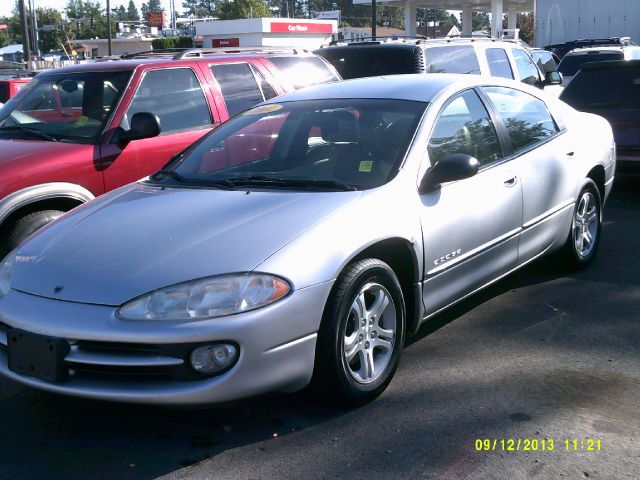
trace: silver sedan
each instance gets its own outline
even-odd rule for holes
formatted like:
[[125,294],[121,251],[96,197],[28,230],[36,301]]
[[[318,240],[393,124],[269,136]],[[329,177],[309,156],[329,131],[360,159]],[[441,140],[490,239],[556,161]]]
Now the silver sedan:
[[571,269],[587,267],[597,253],[602,221],[602,209],[614,179],[615,149],[610,125],[600,117],[575,111],[562,102],[524,84],[493,78],[435,74],[361,79],[305,89],[252,108],[214,130],[153,175],[73,210],[30,238],[0,263],[0,374],[42,390],[90,398],[154,404],[193,404],[225,402],[273,391],[292,392],[309,386],[318,394],[347,404],[362,404],[382,393],[397,369],[404,340],[438,312],[543,255],[553,253]]

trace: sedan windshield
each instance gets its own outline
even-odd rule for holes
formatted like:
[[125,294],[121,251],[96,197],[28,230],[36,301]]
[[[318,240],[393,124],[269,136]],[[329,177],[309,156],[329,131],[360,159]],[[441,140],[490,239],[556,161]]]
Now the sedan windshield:
[[78,143],[94,143],[111,115],[131,75],[131,71],[107,71],[101,72],[48,73],[38,75],[0,110],[0,138],[25,138],[49,141],[64,141]]
[[215,188],[239,188],[249,186],[261,188],[292,189],[349,190],[373,188],[388,182],[396,173],[406,153],[426,104],[414,101],[373,99],[334,99],[330,100],[312,100],[262,105],[246,111],[219,127],[178,158],[165,169],[151,177],[151,181],[165,184],[209,186]]

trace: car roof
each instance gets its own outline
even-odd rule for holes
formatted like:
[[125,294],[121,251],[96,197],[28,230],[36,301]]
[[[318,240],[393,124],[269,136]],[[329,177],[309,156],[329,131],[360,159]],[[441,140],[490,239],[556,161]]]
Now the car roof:
[[635,59],[633,60],[616,60],[593,62],[589,62],[585,63],[581,66],[581,70],[599,70],[619,68],[640,68],[640,59]]
[[469,88],[480,85],[500,85],[527,89],[524,85],[513,81],[494,77],[484,77],[476,75],[435,73],[427,74],[417,74],[390,75],[375,77],[358,78],[309,87],[271,99],[268,103],[279,103],[291,101],[344,98],[391,99],[406,100],[424,102],[431,102],[445,89],[457,87],[458,89]]
[[[316,56],[309,52],[301,53],[294,53],[283,51],[244,51],[240,52],[232,52],[206,53],[198,57],[172,58],[172,56],[162,55],[155,57],[131,58],[125,58],[114,60],[102,61],[73,65],[55,69],[55,73],[66,73],[85,72],[133,70],[140,66],[152,65],[169,68],[194,63],[227,60],[231,63],[241,60],[247,61],[252,59],[276,57],[308,58]],[[46,70],[40,73],[46,74],[54,72],[54,70]]]
[[621,52],[628,49],[640,49],[640,46],[618,45],[608,45],[606,46],[599,46],[583,47],[574,49],[569,51],[565,56],[571,55],[575,55],[586,54],[597,52],[605,52],[616,51]]

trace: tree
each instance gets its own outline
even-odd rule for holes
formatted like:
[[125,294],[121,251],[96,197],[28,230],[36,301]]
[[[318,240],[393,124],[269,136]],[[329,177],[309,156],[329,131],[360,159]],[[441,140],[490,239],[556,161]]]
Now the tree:
[[48,25],[54,25],[59,27],[53,30],[39,30],[39,45],[41,52],[50,52],[48,51],[61,48],[61,44],[65,44],[66,49],[66,40],[69,28],[64,21],[61,13],[59,10],[52,8],[42,8],[40,7],[36,9],[36,13],[39,26]]
[[[98,0],[94,1],[90,0],[69,0],[66,8],[68,19],[77,19],[80,23],[80,28],[76,30],[74,28],[71,38],[91,38],[96,37],[103,38],[107,38],[107,24],[105,11]],[[116,19],[112,17],[112,32],[116,32]]]
[[129,0],[129,2],[127,10],[127,19],[130,21],[138,21],[140,20],[140,16],[136,6],[133,1],[134,0]]
[[142,3],[141,8],[141,15],[142,19],[146,21],[147,17],[147,13],[149,12],[149,8],[147,4],[148,3]]
[[116,21],[121,22],[128,20],[127,12],[123,5],[120,5],[120,6],[111,10],[112,14],[113,17]]
[[220,3],[219,8],[219,18],[222,20],[248,18],[251,14],[254,18],[269,17],[269,9],[265,3],[261,0],[234,0],[233,2],[227,1]]
[[[533,45],[534,39],[534,17],[532,13],[518,13],[516,23],[518,28],[520,29],[518,37],[530,45]],[[502,28],[506,28],[506,24],[505,26]]]
[[153,13],[161,12],[165,10],[164,9],[161,4],[160,0],[149,0],[148,4],[148,12]]
[[490,21],[488,13],[476,12],[472,12],[472,31],[489,30],[490,28]]

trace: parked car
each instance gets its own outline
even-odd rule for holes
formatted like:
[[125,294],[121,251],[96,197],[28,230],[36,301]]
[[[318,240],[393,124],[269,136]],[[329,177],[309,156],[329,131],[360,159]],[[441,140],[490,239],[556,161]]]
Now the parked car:
[[563,76],[563,85],[566,86],[580,69],[583,64],[593,62],[617,60],[623,60],[640,59],[640,46],[603,46],[601,47],[592,47],[576,49],[571,51],[564,56],[559,64],[558,69]]
[[313,52],[327,59],[345,79],[382,75],[413,73],[461,73],[500,77],[518,80],[542,88],[547,85],[561,84],[561,78],[556,74],[543,75],[525,49],[519,43],[484,38],[409,39],[384,39],[373,41],[361,41],[318,49]]
[[3,74],[0,69],[0,103],[6,103],[9,99],[15,95],[25,86],[30,82],[32,75],[28,74]]
[[360,79],[299,90],[246,111],[210,133],[149,178],[113,191],[66,214],[31,237],[0,264],[0,373],[19,382],[48,391],[97,399],[156,404],[192,404],[225,402],[273,391],[296,391],[310,384],[331,399],[354,405],[370,401],[386,388],[398,365],[404,340],[426,319],[542,255],[556,251],[570,267],[585,268],[595,257],[600,237],[603,204],[609,194],[614,176],[615,154],[611,129],[603,118],[580,112],[536,89],[513,81],[469,75],[433,74]]
[[557,44],[553,44],[545,46],[544,49],[554,53],[561,60],[566,54],[572,50],[580,48],[608,46],[614,45],[615,46],[620,46],[635,45],[635,44],[630,37],[609,37],[611,38],[589,39],[578,39]]
[[583,65],[571,82],[564,90],[560,98],[578,110],[596,114],[608,119],[613,129],[616,145],[619,171],[640,172],[640,60],[622,61],[615,61],[588,63]]
[[86,64],[46,71],[36,76],[21,93],[9,101],[0,113],[0,258],[31,233],[72,208],[101,194],[150,174],[217,124],[253,105],[303,85],[335,80],[340,78],[327,62],[309,53],[277,51],[233,53],[203,53],[199,49],[169,54],[156,52],[154,58],[129,58],[121,61]]

